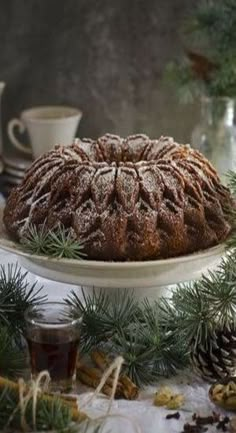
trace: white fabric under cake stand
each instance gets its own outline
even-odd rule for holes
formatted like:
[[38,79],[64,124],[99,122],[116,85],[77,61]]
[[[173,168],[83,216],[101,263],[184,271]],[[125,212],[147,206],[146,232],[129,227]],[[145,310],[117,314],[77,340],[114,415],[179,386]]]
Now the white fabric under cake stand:
[[[112,406],[112,414],[125,415],[127,419],[112,417],[106,421],[106,427],[103,432],[122,433],[131,433],[138,431],[141,433],[181,433],[183,430],[183,425],[187,422],[191,423],[193,413],[197,413],[203,416],[209,415],[214,411],[223,415],[226,414],[214,406],[210,401],[208,397],[208,393],[209,385],[195,378],[189,373],[185,373],[180,376],[166,380],[162,380],[155,386],[151,386],[147,387],[142,391],[138,400],[134,401],[116,400]],[[166,420],[166,415],[176,411],[169,411],[164,408],[153,406],[153,395],[162,384],[169,386],[177,393],[182,393],[185,397],[185,403],[181,411],[179,410],[180,416],[179,420],[174,419],[170,420]],[[96,399],[88,408],[86,412],[94,418],[105,414],[107,407],[107,399],[102,397]],[[79,396],[79,402],[83,403],[88,397],[89,393],[85,393]],[[207,426],[209,433],[217,431],[215,426]],[[139,430],[135,430],[135,426],[139,426]]]

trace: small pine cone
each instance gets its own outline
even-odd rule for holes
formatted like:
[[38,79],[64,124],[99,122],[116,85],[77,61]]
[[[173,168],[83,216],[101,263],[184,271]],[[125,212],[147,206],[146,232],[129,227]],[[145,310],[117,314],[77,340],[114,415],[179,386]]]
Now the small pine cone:
[[235,375],[236,369],[236,329],[224,328],[225,329],[213,332],[204,343],[197,343],[194,338],[192,342],[190,355],[191,357],[191,361],[195,371],[205,380],[210,382],[230,376]]

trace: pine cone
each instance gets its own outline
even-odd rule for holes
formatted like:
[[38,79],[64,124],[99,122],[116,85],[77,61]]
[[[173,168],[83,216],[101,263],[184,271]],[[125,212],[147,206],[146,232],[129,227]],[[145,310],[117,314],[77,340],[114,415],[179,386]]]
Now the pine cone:
[[230,376],[235,375],[236,369],[236,329],[225,328],[222,330],[213,332],[204,343],[197,343],[194,338],[191,345],[191,351],[190,353],[192,364],[196,372],[205,380],[210,382]]

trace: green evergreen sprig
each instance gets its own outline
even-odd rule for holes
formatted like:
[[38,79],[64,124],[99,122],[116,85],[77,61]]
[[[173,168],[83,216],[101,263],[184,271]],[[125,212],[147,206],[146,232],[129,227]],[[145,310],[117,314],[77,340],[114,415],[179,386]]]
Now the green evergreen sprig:
[[24,321],[23,317],[26,309],[31,306],[37,305],[45,301],[46,297],[41,295],[41,291],[42,287],[37,288],[37,283],[30,284],[27,280],[28,272],[22,271],[18,264],[8,264],[8,266],[0,266],[0,326],[8,326],[10,330],[11,335],[13,335],[17,343],[21,342],[19,338],[23,331],[24,327]]
[[10,332],[9,327],[4,326],[0,326],[0,376],[6,376],[9,378],[20,376],[23,372],[26,366],[26,357],[23,351],[19,350]]
[[[50,400],[39,397],[37,401],[36,412],[36,423],[37,431],[51,431],[63,433],[98,433],[100,430],[100,425],[96,424],[88,419],[79,423],[73,423],[71,411],[69,406],[64,405],[62,401],[56,397]],[[0,390],[0,430],[12,431],[14,430],[21,431],[21,422],[18,392],[6,386]],[[26,410],[26,422],[31,431],[33,431],[32,400],[31,398]],[[8,422],[11,417],[11,423]]]
[[137,385],[141,386],[144,384],[153,384],[161,377],[168,377],[174,375],[188,364],[187,348],[184,343],[175,338],[169,327],[163,327],[161,324],[161,313],[157,302],[153,307],[146,300],[140,308],[140,316],[135,322],[126,329],[114,335],[110,343],[112,351],[116,354],[121,354],[124,359],[124,363],[123,370]]
[[234,0],[224,0],[220,1],[202,0],[198,5],[194,14],[185,24],[184,28],[185,42],[186,49],[181,59],[171,62],[167,67],[165,76],[175,87],[180,98],[186,102],[193,101],[196,96],[206,95],[213,97],[224,96],[235,97],[236,93],[236,37],[235,33],[236,21],[236,9]]
[[228,186],[231,190],[234,196],[236,196],[236,174],[235,172],[230,170],[229,172],[228,170],[227,177],[227,182]]
[[[51,401],[40,399],[38,399],[37,408],[37,430],[62,430],[72,424],[72,419],[69,408],[61,404],[61,400],[55,399]],[[16,410],[14,417],[8,427],[17,429],[21,429],[20,408],[19,406],[17,411],[16,409],[18,405],[19,399],[18,393],[9,388],[5,387],[0,393],[0,429],[6,428],[8,422],[14,411]],[[30,402],[27,408],[26,419],[28,425],[33,431],[32,406],[32,402]]]
[[230,236],[227,241],[226,244],[229,250],[236,249],[236,172],[232,171],[228,171],[226,174],[227,185],[231,192],[234,199],[234,204],[232,204],[231,208],[227,210],[229,221],[232,227],[232,231]]
[[133,293],[125,291],[118,291],[114,296],[110,297],[102,292],[94,291],[91,296],[86,296],[84,292],[81,300],[74,291],[65,301],[72,307],[72,314],[74,317],[83,316],[83,321],[81,337],[81,350],[83,354],[97,348],[101,348],[106,352],[113,353],[114,356],[118,355],[122,355],[124,359],[124,364],[123,369],[132,379],[137,384],[152,383],[161,376],[167,376],[175,374],[178,370],[186,366],[188,362],[187,349],[184,342],[175,337],[172,327],[162,319],[162,311],[157,302],[153,306],[147,301],[139,303],[135,300]]
[[80,340],[81,351],[85,353],[102,343],[109,341],[117,332],[121,331],[124,327],[133,322],[137,314],[138,308],[137,303],[134,299],[133,294],[126,291],[115,293],[112,300],[102,291],[93,291],[92,295],[86,295],[82,288],[82,298],[79,297],[75,291],[72,291],[66,300],[67,304],[72,308],[72,313],[74,317],[79,317],[83,316],[82,332]]
[[235,52],[236,35],[235,35],[236,11],[235,0],[224,0],[220,1],[204,0],[200,4],[196,11],[195,17],[189,22],[189,31],[190,33],[194,32],[195,38],[203,38],[203,44],[212,42],[214,42],[214,46],[210,46],[211,51],[216,58],[221,54]]
[[206,342],[209,336],[216,331],[222,331],[225,329],[236,329],[236,255],[234,250],[222,260],[220,265],[215,271],[209,272],[201,277],[200,280],[185,284],[179,285],[173,292],[172,297],[167,303],[163,300],[161,307],[163,311],[162,315],[165,319],[165,323],[170,317],[170,322],[174,320],[176,328],[173,330],[173,334],[185,340],[187,344],[191,344],[194,340],[195,344]]
[[78,259],[82,259],[86,257],[86,255],[83,251],[83,244],[78,242],[75,237],[70,230],[65,228],[62,224],[58,224],[53,230],[48,230],[44,224],[40,227],[36,227],[35,225],[31,224],[22,236],[20,241],[22,246],[24,250],[32,254],[44,255],[59,258]]
[[183,61],[172,61],[168,63],[165,69],[164,77],[164,81],[168,84],[174,86],[177,97],[181,103],[186,104],[191,103],[197,98],[202,95],[206,93],[205,87],[205,83],[197,80],[191,68],[188,60],[184,59]]

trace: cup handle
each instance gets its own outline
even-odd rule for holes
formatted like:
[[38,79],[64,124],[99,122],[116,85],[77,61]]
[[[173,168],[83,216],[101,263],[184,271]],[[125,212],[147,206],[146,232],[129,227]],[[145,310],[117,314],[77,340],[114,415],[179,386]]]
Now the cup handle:
[[15,137],[14,132],[14,128],[16,127],[18,128],[20,133],[22,134],[25,130],[25,126],[22,121],[16,118],[14,118],[8,122],[7,131],[9,137],[13,145],[19,150],[27,154],[32,154],[32,150],[25,144],[22,143]]

